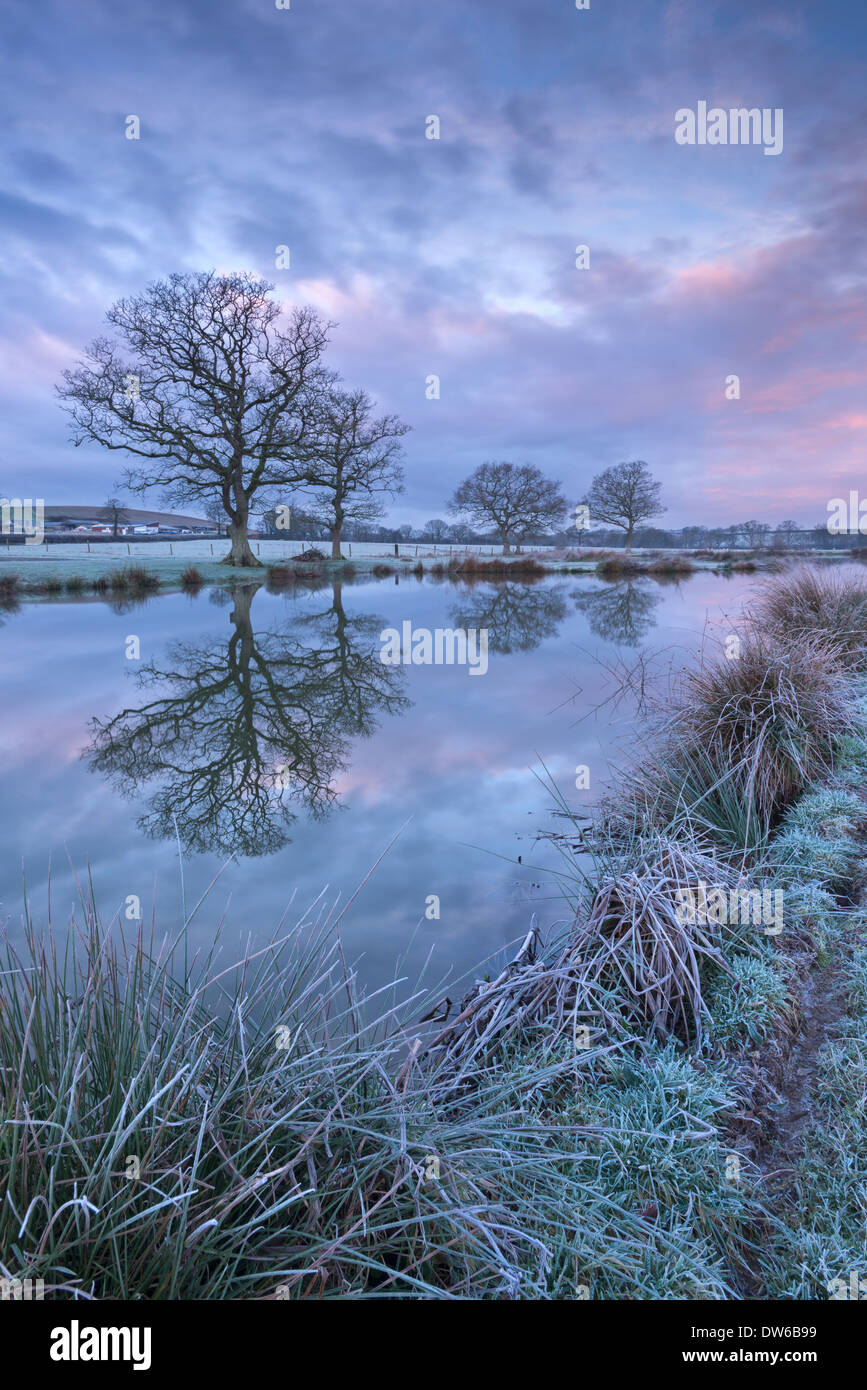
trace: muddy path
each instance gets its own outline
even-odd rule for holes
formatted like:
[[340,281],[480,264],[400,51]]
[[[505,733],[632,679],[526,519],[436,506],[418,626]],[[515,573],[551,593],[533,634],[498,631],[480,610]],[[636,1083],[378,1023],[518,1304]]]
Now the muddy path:
[[[746,1103],[733,1117],[731,1133],[738,1150],[747,1153],[760,1172],[756,1192],[771,1218],[758,1224],[750,1235],[757,1248],[747,1255],[748,1268],[739,1280],[741,1296],[746,1299],[766,1298],[762,1268],[762,1252],[774,1244],[774,1219],[787,1224],[797,1223],[801,1197],[799,1167],[807,1134],[815,1113],[815,1094],[821,1048],[838,1034],[839,1026],[849,1015],[848,966],[854,946],[867,943],[867,932],[855,930],[835,941],[829,961],[817,961],[811,952],[796,952],[790,959],[793,974],[790,983],[794,1006],[790,1021],[756,1052],[740,1074]],[[867,906],[867,889],[861,888],[857,903],[849,902],[847,908]]]

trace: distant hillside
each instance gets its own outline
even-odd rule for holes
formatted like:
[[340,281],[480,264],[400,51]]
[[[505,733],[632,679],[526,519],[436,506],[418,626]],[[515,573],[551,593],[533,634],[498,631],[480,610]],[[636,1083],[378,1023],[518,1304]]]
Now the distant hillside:
[[[123,506],[123,512],[129,523],[138,524],[157,522],[164,525],[187,526],[203,526],[216,525],[205,518]],[[85,521],[103,519],[104,505],[99,503],[91,505],[61,505],[45,504],[45,520],[56,522],[67,520],[79,523]]]

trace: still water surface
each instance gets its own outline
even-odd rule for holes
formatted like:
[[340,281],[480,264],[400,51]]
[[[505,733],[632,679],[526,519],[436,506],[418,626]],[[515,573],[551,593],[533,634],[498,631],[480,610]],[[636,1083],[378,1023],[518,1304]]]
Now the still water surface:
[[[193,948],[204,946],[224,918],[226,942],[270,937],[289,907],[288,923],[321,894],[339,911],[398,832],[399,836],[342,919],[341,938],[367,986],[390,980],[398,957],[412,980],[432,950],[434,976],[452,967],[461,975],[526,932],[534,910],[543,932],[564,915],[550,872],[558,855],[536,832],[559,827],[552,798],[538,778],[545,766],[569,802],[579,808],[599,798],[614,767],[628,762],[640,733],[630,709],[605,702],[616,686],[611,667],[649,649],[660,665],[680,664],[696,652],[708,622],[727,631],[751,581],[702,573],[676,586],[642,582],[610,584],[572,575],[533,584],[458,586],[402,577],[272,595],[263,587],[162,596],[120,612],[104,601],[25,604],[0,616],[0,676],[4,789],[0,819],[0,917],[11,937],[20,931],[24,871],[32,915],[43,924],[48,918],[49,863],[51,914],[56,929],[68,923],[77,895],[71,863],[83,879],[89,864],[101,917],[110,923],[133,893],[162,936],[182,925],[178,840],[182,848],[186,901],[190,907],[229,861],[189,930]],[[380,631],[409,621],[417,628],[488,628],[490,666],[482,677],[458,666],[385,666],[380,659]],[[590,790],[575,790],[575,768],[590,767]],[[425,918],[426,901],[438,897],[440,919]],[[131,636],[140,639],[140,660],[127,658]]]

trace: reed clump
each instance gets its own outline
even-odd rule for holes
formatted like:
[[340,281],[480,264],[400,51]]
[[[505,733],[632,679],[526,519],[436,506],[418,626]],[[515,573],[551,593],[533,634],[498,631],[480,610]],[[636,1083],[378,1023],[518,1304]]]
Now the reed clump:
[[519,556],[513,559],[495,557],[487,560],[483,560],[473,555],[468,555],[461,559],[454,558],[449,562],[448,571],[449,575],[455,578],[467,581],[490,579],[540,579],[546,575],[546,568],[534,556]]
[[110,591],[115,594],[129,594],[140,596],[159,591],[159,579],[157,575],[138,565],[132,565],[124,568],[113,570],[109,576],[102,576],[93,581],[93,589],[98,592]]
[[686,577],[695,573],[696,567],[688,559],[678,556],[670,556],[657,558],[647,566],[646,572],[652,576],[675,577]]
[[182,572],[180,578],[180,582],[183,588],[190,592],[196,592],[203,586],[204,582],[203,576],[195,565],[189,564]]
[[646,567],[640,561],[629,556],[614,553],[599,560],[596,566],[596,573],[600,578],[611,580],[639,574],[645,571]]
[[267,590],[272,593],[282,591],[297,583],[298,577],[296,570],[289,566],[274,565],[268,567],[265,582]]
[[837,662],[833,630],[790,642],[749,625],[739,639],[736,657],[721,651],[704,657],[699,666],[684,675],[669,733],[675,757],[709,759],[722,775],[732,776],[749,804],[767,824],[810,783],[832,773],[835,740],[855,727],[851,689]]
[[833,646],[838,662],[850,671],[867,672],[867,576],[854,568],[838,569],[802,565],[790,573],[783,582],[771,581],[762,588],[754,605],[755,620],[767,630],[793,642],[819,637]]

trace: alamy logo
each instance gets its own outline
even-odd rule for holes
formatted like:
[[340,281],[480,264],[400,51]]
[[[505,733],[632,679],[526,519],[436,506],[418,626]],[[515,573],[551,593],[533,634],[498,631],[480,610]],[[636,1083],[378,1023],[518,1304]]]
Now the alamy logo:
[[147,1327],[81,1327],[77,1319],[72,1321],[69,1327],[56,1327],[52,1329],[49,1354],[51,1359],[58,1362],[83,1361],[132,1361],[134,1371],[150,1369],[151,1364],[151,1329]]
[[681,108],[675,114],[675,141],[682,145],[764,145],[764,155],[778,155],[783,150],[783,108],[736,108],[728,109],[713,107],[709,111],[707,101],[698,101],[696,112],[689,108]]
[[37,498],[34,503],[32,499],[0,498],[0,531],[3,535],[24,534],[26,544],[41,544],[44,538],[44,500]]
[[867,498],[861,501],[857,490],[850,490],[848,500],[841,498],[830,499],[826,505],[829,514],[827,524],[828,533],[833,535],[848,534],[856,534],[867,535]]
[[783,929],[783,893],[781,889],[771,890],[711,887],[701,880],[696,888],[679,888],[676,893],[677,902],[676,917],[681,925],[736,924],[762,925],[767,936],[779,935]]
[[860,1300],[867,1299],[867,1278],[861,1278],[857,1272],[853,1271],[849,1274],[848,1282],[845,1278],[835,1278],[828,1282],[827,1290],[832,1300]]
[[469,666],[470,676],[485,674],[488,668],[488,629],[437,629],[433,631],[420,628],[414,629],[410,620],[402,622],[401,633],[395,628],[384,629],[380,634],[380,660],[387,665],[406,665],[453,664]]
[[2,1277],[0,1281],[0,1301],[44,1301],[45,1291],[44,1279],[40,1277],[35,1279],[28,1277],[22,1279],[15,1277]]

